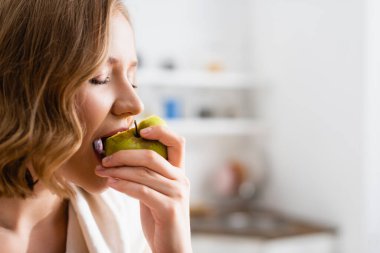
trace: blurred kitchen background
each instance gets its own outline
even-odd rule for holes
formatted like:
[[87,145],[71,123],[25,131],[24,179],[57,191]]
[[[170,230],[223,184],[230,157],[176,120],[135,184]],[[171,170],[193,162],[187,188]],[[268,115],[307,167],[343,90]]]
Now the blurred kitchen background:
[[237,253],[376,253],[380,252],[380,89],[380,1],[376,0],[127,0],[135,32],[139,59],[138,90],[145,105],[145,115],[157,114],[167,119],[170,127],[187,138],[186,172],[191,181],[191,206],[194,253],[232,252]]

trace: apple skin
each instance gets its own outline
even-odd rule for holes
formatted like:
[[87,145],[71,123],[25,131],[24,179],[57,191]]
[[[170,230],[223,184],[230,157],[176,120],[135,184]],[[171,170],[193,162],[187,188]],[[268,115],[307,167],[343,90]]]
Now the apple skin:
[[[143,138],[138,134],[136,136],[136,132],[135,128],[131,128],[131,129],[118,133],[106,139],[105,146],[105,152],[106,156],[110,155],[118,151],[123,150],[143,149],[147,149],[152,150],[156,152],[166,159],[167,159],[167,147],[160,142],[155,140],[148,140]],[[141,130],[148,127],[153,126],[166,126],[166,122],[158,116],[154,115],[141,121],[137,127],[137,133]]]
[[165,121],[161,118],[159,116],[153,115],[142,120],[138,125],[138,129],[139,131],[145,128],[152,126],[165,126],[167,125]]

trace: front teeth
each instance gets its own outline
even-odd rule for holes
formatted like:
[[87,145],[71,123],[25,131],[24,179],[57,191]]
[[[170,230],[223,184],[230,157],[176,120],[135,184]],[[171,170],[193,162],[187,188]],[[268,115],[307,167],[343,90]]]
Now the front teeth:
[[102,139],[98,138],[100,139],[98,139],[93,142],[93,146],[96,152],[101,155],[105,155],[103,154],[105,153],[103,144]]

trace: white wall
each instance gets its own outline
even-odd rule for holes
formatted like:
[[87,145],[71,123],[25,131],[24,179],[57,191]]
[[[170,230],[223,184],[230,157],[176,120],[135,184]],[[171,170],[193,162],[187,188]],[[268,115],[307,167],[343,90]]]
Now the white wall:
[[220,63],[227,69],[234,70],[245,69],[246,53],[248,45],[248,37],[249,25],[247,18],[249,11],[245,6],[250,0],[169,0],[124,0],[127,4],[132,14],[136,33],[137,47],[140,52],[143,52],[143,59],[146,67],[157,67],[163,59],[168,57],[174,60],[179,68],[204,69],[208,63],[216,61]]
[[380,161],[380,74],[380,2],[376,0],[368,0],[367,11],[367,43],[366,62],[367,70],[366,109],[365,120],[366,126],[365,131],[366,145],[364,150],[365,158],[365,167],[366,171],[364,180],[365,188],[364,205],[365,209],[364,224],[365,234],[364,243],[366,247],[364,252],[372,253],[376,253],[380,252],[380,244],[379,240],[380,236]]
[[265,76],[271,81],[273,88],[270,104],[265,113],[269,115],[271,130],[270,154],[271,158],[271,176],[264,202],[270,205],[290,213],[336,226],[339,230],[339,253],[354,253],[361,252],[361,230],[363,187],[364,95],[365,95],[364,70],[365,42],[364,38],[365,16],[365,1],[357,0],[253,0],[252,5],[252,70],[260,76]]

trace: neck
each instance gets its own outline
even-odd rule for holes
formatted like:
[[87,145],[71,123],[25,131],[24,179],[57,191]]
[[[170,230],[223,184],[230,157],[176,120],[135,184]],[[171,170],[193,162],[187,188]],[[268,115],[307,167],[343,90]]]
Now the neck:
[[35,188],[35,195],[29,198],[24,199],[20,198],[0,198],[0,227],[17,232],[28,230],[31,230],[39,224],[54,224],[66,222],[67,218],[66,208],[67,210],[67,202],[63,199],[52,193],[41,185],[41,183],[38,183]]

